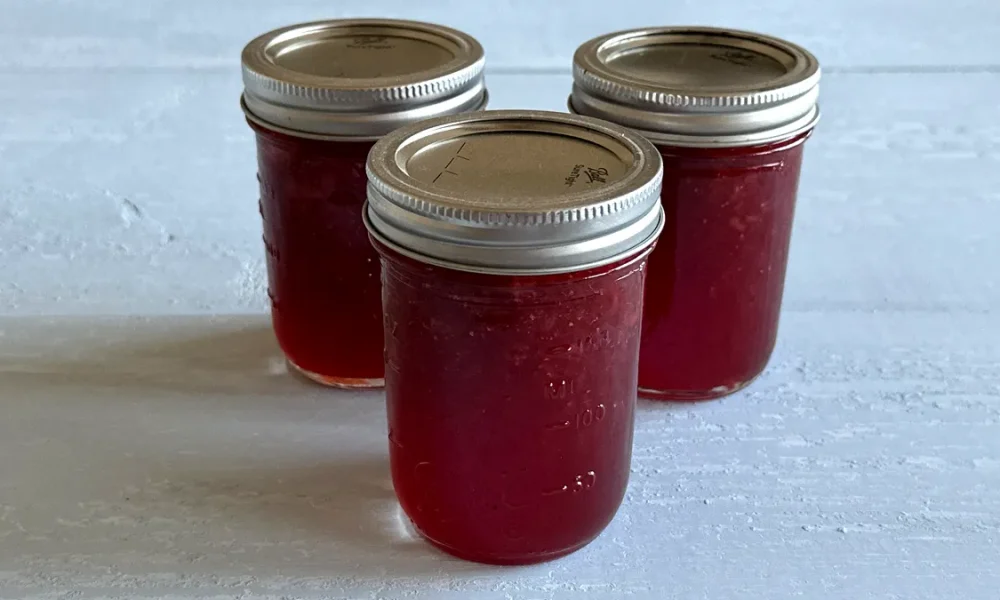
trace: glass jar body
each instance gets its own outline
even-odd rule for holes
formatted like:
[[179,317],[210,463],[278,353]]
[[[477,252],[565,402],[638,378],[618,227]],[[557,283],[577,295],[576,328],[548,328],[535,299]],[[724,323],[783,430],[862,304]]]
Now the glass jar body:
[[386,386],[391,465],[394,487],[403,509],[418,530],[433,544],[460,558],[494,564],[529,564],[557,558],[586,545],[608,525],[623,499],[630,468],[643,287],[648,250],[616,264],[577,273],[529,276],[475,274],[426,265],[379,245],[383,260],[383,296],[386,349]]
[[362,215],[367,183],[364,163],[374,142],[307,139],[273,131],[251,123],[256,133],[260,201],[273,327],[280,345],[289,362],[307,377],[323,384],[344,387],[377,387],[383,385],[384,369],[383,356],[379,257],[369,242]]
[[723,148],[692,148],[657,145],[664,160],[663,204],[667,223],[650,261],[646,290],[639,377],[640,397],[665,400],[706,400],[728,395],[746,386],[763,371],[775,346],[804,143],[811,131],[787,140],[758,146]]

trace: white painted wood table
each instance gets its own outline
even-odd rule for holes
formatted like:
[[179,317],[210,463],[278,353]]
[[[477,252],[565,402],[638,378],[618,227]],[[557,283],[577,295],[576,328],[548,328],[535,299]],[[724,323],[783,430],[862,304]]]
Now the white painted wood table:
[[[493,2],[508,11],[497,17],[474,2],[264,2],[0,0],[0,599],[281,599],[788,598],[1000,599],[1000,102],[1000,3],[989,0],[907,1],[737,2]],[[288,22],[352,14],[382,14],[442,21],[476,34],[488,47],[493,106],[561,109],[569,89],[568,58],[577,43],[601,31],[652,22],[734,24],[783,35],[813,48],[824,62],[823,123],[807,149],[779,346],[766,374],[748,390],[720,402],[692,406],[640,402],[632,477],[625,504],[605,534],[580,553],[546,565],[501,569],[455,561],[415,539],[402,522],[388,480],[383,403],[380,393],[337,393],[316,388],[286,373],[266,318],[252,140],[238,110],[238,49],[252,35]]]

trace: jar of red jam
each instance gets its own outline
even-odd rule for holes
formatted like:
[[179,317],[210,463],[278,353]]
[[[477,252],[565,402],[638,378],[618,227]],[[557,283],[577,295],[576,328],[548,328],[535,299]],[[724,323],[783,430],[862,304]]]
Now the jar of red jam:
[[775,38],[741,31],[700,27],[671,27],[618,32],[589,41],[576,50],[570,111],[613,121],[639,131],[657,146],[665,164],[662,199],[667,225],[649,264],[639,375],[640,396],[666,400],[697,400],[721,397],[745,387],[764,370],[775,344],[803,147],[817,122],[820,67],[814,56],[801,47]]
[[384,383],[379,257],[371,246],[361,217],[366,191],[365,159],[376,139],[397,128],[429,117],[481,110],[488,100],[483,76],[484,52],[478,41],[465,34],[442,26],[416,22],[379,19],[353,19],[300,24],[269,32],[250,42],[242,52],[244,91],[241,104],[257,139],[260,201],[273,327],[289,363],[312,380],[337,387],[377,387]]
[[661,161],[654,147],[640,136],[615,125],[586,117],[535,111],[490,111],[436,119],[393,133],[376,144],[368,160],[369,200],[366,216],[371,237],[382,258],[388,420],[392,479],[403,510],[429,542],[461,558],[495,564],[525,564],[554,559],[586,545],[606,527],[621,503],[629,475],[646,259],[664,223],[659,202]]

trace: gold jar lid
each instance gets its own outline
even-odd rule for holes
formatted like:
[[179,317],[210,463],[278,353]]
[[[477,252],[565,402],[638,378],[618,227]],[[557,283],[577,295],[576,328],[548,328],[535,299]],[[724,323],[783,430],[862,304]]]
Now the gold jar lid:
[[664,27],[624,31],[599,37],[580,45],[574,56],[574,85],[569,104],[571,111],[606,119],[638,130],[657,143],[691,146],[734,146],[766,143],[791,137],[814,127],[817,121],[820,67],[816,58],[802,47],[777,38],[743,31],[704,27]]
[[365,219],[373,237],[401,253],[423,262],[465,271],[520,275],[577,271],[614,262],[634,254],[653,243],[664,225],[661,204],[662,160],[650,141],[620,126],[587,117],[550,112],[517,110],[480,112],[433,119],[389,134],[375,145],[368,158],[369,188]]
[[412,21],[385,19],[343,19],[293,25],[264,34],[247,44],[242,53],[244,91],[242,102],[247,117],[265,127],[308,137],[341,137],[353,139],[375,139],[398,127],[427,118],[481,109],[488,101],[483,71],[485,58],[482,46],[471,36],[447,27]]

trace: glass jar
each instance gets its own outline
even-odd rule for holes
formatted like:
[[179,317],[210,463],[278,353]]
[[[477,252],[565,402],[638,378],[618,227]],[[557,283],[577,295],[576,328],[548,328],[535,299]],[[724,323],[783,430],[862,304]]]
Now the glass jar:
[[300,24],[269,32],[250,42],[243,51],[243,110],[257,137],[258,174],[273,328],[290,365],[314,381],[340,387],[375,387],[384,384],[379,258],[369,242],[361,214],[366,195],[365,159],[376,139],[396,128],[429,117],[483,109],[488,100],[483,77],[484,53],[479,43],[466,34],[440,26],[416,22],[378,19],[349,19]]
[[369,157],[368,229],[382,258],[388,422],[393,483],[402,508],[419,531],[433,544],[461,558],[495,564],[527,564],[560,557],[586,545],[607,526],[623,499],[630,466],[645,263],[664,222],[659,201],[662,160],[648,140],[617,126],[585,117],[533,111],[492,111],[437,119],[393,133],[377,144]]
[[599,37],[582,45],[575,54],[571,112],[603,118],[638,130],[656,145],[664,162],[663,202],[667,226],[652,256],[647,280],[639,376],[639,394],[645,398],[670,400],[700,400],[721,397],[745,387],[764,370],[775,345],[803,148],[818,119],[819,66],[816,58],[799,46],[771,37],[740,31],[699,27],[676,27],[627,31]]

